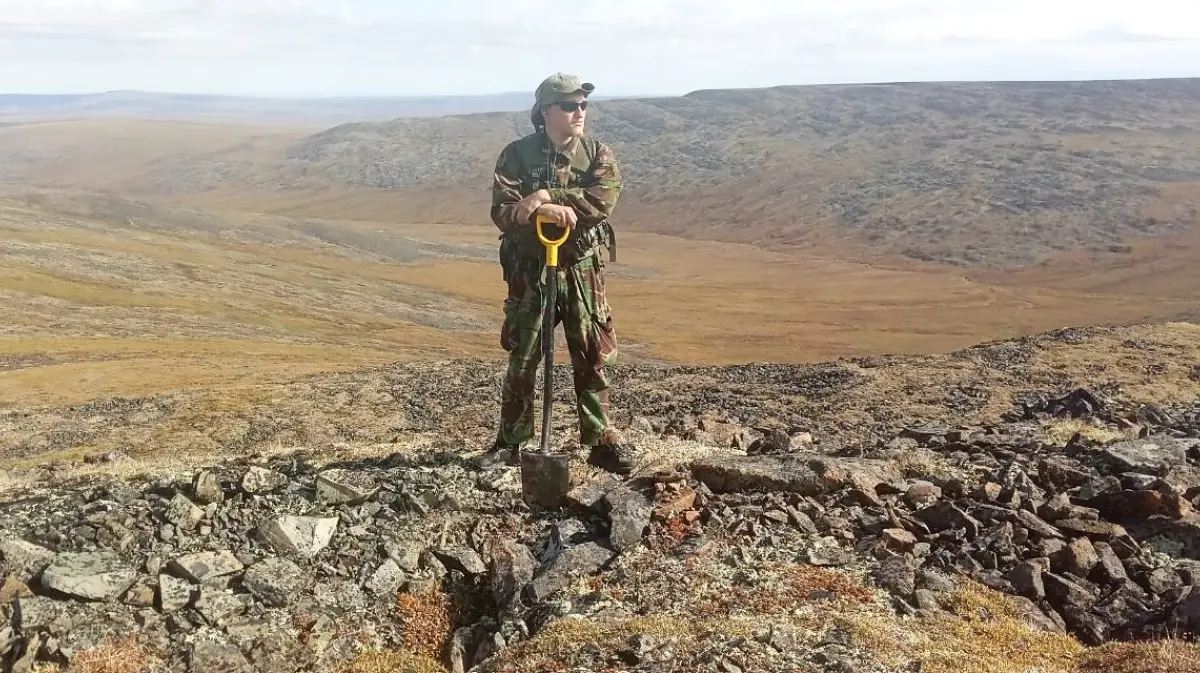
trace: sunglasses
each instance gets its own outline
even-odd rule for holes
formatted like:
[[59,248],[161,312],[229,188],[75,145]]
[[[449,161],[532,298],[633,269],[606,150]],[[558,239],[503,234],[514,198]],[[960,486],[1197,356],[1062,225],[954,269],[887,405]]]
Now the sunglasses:
[[565,112],[572,113],[578,110],[582,110],[586,111],[588,107],[588,101],[585,100],[581,102],[569,101],[562,101],[555,104]]

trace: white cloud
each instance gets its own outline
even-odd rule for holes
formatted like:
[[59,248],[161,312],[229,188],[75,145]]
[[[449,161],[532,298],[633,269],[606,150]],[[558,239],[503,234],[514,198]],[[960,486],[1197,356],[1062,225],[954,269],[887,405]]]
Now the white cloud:
[[1192,0],[1010,0],[998,4],[951,0],[578,0],[563,6],[541,0],[436,0],[426,4],[417,0],[0,0],[0,88],[12,91],[86,91],[122,88],[264,94],[359,94],[466,93],[532,89],[544,74],[558,70],[575,70],[609,93],[677,93],[697,88],[826,82],[932,79],[1021,79],[1200,75],[1200,43],[1200,4]]

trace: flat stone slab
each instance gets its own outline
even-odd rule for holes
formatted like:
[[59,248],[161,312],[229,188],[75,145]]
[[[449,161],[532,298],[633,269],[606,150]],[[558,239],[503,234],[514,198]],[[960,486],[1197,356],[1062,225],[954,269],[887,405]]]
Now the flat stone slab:
[[110,553],[98,552],[68,553],[59,553],[43,572],[41,582],[43,587],[81,599],[100,601],[116,599],[132,586],[138,577],[138,572],[122,559]]
[[361,504],[379,492],[381,488],[378,483],[367,474],[343,469],[330,469],[319,474],[316,479],[316,494],[318,501],[329,504],[341,504],[354,505]]
[[786,491],[808,496],[817,496],[847,488],[857,488],[873,493],[878,484],[902,481],[902,477],[894,466],[884,461],[864,459],[837,458],[815,454],[788,454],[790,455],[717,456],[700,459],[692,463],[691,469],[694,476],[715,492],[747,492]]
[[1105,446],[1100,453],[1120,469],[1133,472],[1163,476],[1173,467],[1186,465],[1188,445],[1171,438],[1150,440],[1122,441]]
[[202,552],[182,556],[171,561],[168,567],[173,572],[182,577],[197,583],[201,583],[208,579],[235,573],[242,570],[244,566],[231,551]]

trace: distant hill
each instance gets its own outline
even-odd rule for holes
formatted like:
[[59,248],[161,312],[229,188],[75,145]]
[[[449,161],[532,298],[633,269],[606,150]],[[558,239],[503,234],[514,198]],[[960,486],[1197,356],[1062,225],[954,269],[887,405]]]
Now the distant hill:
[[0,94],[0,121],[6,117],[131,117],[169,119],[221,119],[251,123],[325,125],[364,120],[383,120],[406,116],[450,115],[487,111],[525,109],[531,104],[532,94],[527,92],[503,93],[473,96],[349,97],[287,99],[129,91],[113,91],[98,93],[54,95]]
[[[632,227],[664,233],[766,244],[803,243],[814,230],[829,227],[879,247],[921,259],[962,263],[1031,264],[1059,251],[1081,249],[1107,250],[1132,238],[1178,234],[1190,226],[1200,203],[1193,198],[1200,183],[1200,80],[1045,83],[922,83],[699,91],[680,97],[598,102],[594,109],[591,130],[616,146],[630,189],[620,218]],[[287,150],[285,166],[309,179],[375,189],[422,189],[460,186],[483,197],[495,155],[504,142],[529,130],[524,112],[340,125],[308,137]],[[435,211],[429,217],[452,220],[454,213]]]
[[[797,246],[811,250],[850,249],[972,267],[1008,268],[1035,265],[1072,250],[1121,257],[1139,240],[1163,240],[1190,230],[1200,209],[1200,79],[1070,82],[893,83],[696,91],[683,96],[596,100],[590,131],[615,146],[628,185],[616,219],[622,229],[771,246]],[[209,131],[189,130],[187,151],[138,149],[145,161],[132,159],[129,140],[144,135],[163,148],[173,130],[145,125],[105,131],[124,142],[104,150],[121,169],[97,172],[93,141],[63,142],[59,130],[32,143],[13,133],[0,137],[0,179],[19,181],[32,177],[55,186],[96,186],[146,196],[196,197],[199,203],[292,215],[384,221],[456,223],[487,227],[488,190],[496,154],[505,143],[528,132],[527,96],[514,94],[508,111],[495,99],[460,99],[452,105],[492,111],[339,123],[310,134],[278,128],[259,129],[219,144]],[[406,101],[407,111],[436,104]]]

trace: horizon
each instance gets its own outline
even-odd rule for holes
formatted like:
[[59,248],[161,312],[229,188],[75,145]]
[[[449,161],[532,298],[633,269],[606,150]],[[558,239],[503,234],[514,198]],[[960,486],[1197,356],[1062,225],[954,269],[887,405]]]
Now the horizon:
[[[193,96],[219,98],[254,99],[266,101],[347,100],[443,99],[477,99],[532,95],[532,91],[500,90],[472,93],[446,93],[424,92],[405,93],[283,94],[272,95],[248,93],[244,94],[215,91],[137,89],[132,87],[107,89],[52,91],[32,91],[0,90],[0,96],[51,97],[73,97],[130,94],[165,96]],[[678,97],[701,91],[728,90],[765,90],[771,88],[933,84],[1034,84],[1153,81],[1200,79],[1200,68],[1195,74],[1066,78],[958,79],[881,80],[800,82],[787,82],[750,86],[708,86],[676,92],[614,92],[592,95],[593,100]]]

